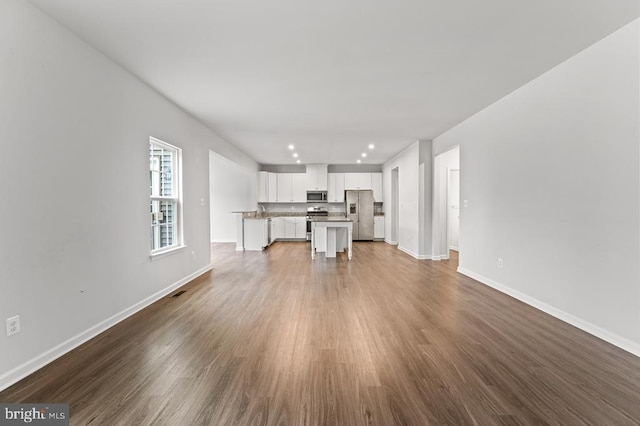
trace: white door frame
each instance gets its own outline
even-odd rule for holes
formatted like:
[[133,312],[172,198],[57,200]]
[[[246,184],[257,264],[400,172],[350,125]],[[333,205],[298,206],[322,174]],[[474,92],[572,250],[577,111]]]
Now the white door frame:
[[[448,234],[449,222],[449,170],[454,168],[450,166],[450,162],[445,163],[445,156],[453,151],[459,151],[459,147],[457,146],[449,150],[439,154],[434,157],[433,204],[433,210],[432,225],[433,233],[432,260],[444,260],[449,259],[449,238]],[[460,170],[459,159],[456,164],[458,170]]]
[[[447,177],[446,190],[447,198],[446,196],[447,202],[446,229],[446,240],[447,254],[447,258],[449,258],[449,250],[451,250],[450,233],[449,234],[450,228],[451,202],[450,194],[451,184],[451,172],[456,171],[460,174],[460,168],[447,168]],[[459,243],[457,249],[456,251],[459,251]],[[458,208],[460,208],[459,204],[459,198],[458,201]]]

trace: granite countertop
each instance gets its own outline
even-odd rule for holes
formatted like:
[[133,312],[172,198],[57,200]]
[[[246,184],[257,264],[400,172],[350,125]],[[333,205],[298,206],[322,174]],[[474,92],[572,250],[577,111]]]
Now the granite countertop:
[[306,217],[306,213],[302,212],[259,212],[256,210],[252,210],[250,211],[232,211],[231,213],[237,214],[241,214],[244,219],[266,219],[276,217]]
[[353,222],[353,220],[348,218],[344,216],[326,216],[322,217],[312,217],[309,222]]
[[306,217],[306,212],[268,212],[270,213],[265,213],[264,212],[263,217]]

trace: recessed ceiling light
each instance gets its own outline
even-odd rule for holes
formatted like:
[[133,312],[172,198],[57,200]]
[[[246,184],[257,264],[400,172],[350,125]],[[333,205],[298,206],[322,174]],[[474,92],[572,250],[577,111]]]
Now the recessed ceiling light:
[[374,144],[369,144],[368,147],[371,151],[372,150],[375,148]]
[[297,161],[296,159],[296,163],[300,163],[302,161],[298,159]]
[[293,150],[295,148],[293,144],[289,144],[288,147],[289,150]]
[[297,158],[298,156],[297,152],[296,154],[295,152],[293,155],[294,158]]
[[363,158],[367,156],[367,154],[366,153],[362,153],[361,155]]
[[359,159],[358,158],[357,163],[361,163],[361,160]]

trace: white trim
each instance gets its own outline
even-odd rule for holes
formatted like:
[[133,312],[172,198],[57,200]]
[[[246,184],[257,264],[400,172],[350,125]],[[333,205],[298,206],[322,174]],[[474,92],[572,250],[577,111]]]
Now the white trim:
[[488,286],[508,295],[554,317],[563,321],[607,342],[636,356],[640,357],[640,344],[637,343],[590,323],[582,319],[554,307],[518,291],[461,267],[457,267],[458,272],[475,280],[484,285]]
[[401,251],[417,259],[418,259],[418,255],[411,251],[398,244],[397,248]]
[[433,260],[435,261],[446,260],[450,258],[446,255],[420,255],[413,252],[399,245],[398,244],[398,249],[416,259],[421,260]]
[[459,248],[456,246],[449,246],[449,249],[454,251],[459,252]]
[[[177,197],[173,196],[170,197],[150,195],[150,201],[172,201],[176,203],[176,216],[175,221],[177,240],[175,250],[185,246],[184,239],[184,223],[183,208],[184,200],[182,180],[183,179],[182,170],[182,149],[149,135],[149,147],[154,145],[159,146],[169,151],[173,151],[175,155],[173,159],[173,179],[172,184],[173,192],[177,192]],[[174,247],[168,250],[164,250],[164,248],[151,249],[150,255],[163,254],[172,251]]]
[[[150,260],[156,260],[165,256],[168,255],[181,251],[188,247],[187,245],[178,245],[180,246],[176,246],[164,249],[158,249],[158,250],[151,253],[149,257],[152,259]],[[160,250],[162,251],[157,251]]]
[[5,389],[14,384],[48,364],[98,335],[160,299],[203,274],[213,269],[213,265],[209,264],[203,268],[185,277],[165,288],[97,324],[22,364],[0,376],[0,391]]
[[393,245],[398,245],[398,242],[397,241],[393,241],[389,239],[385,238],[384,241],[385,242],[388,244]]
[[216,239],[215,241],[211,241],[210,243],[236,243],[236,239]]

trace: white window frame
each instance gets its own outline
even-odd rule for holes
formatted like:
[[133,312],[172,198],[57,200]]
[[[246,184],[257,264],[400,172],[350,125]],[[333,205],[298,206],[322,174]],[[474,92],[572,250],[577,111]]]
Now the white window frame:
[[[175,211],[176,217],[175,222],[175,237],[173,244],[163,247],[154,247],[153,234],[154,220],[153,214],[150,213],[149,225],[150,239],[150,255],[152,258],[170,253],[184,248],[183,235],[183,200],[182,177],[182,149],[153,137],[149,137],[149,153],[152,146],[158,147],[173,152],[171,184],[172,191],[172,196],[159,196],[150,194],[150,205],[154,202],[170,201],[175,203]],[[151,163],[153,159],[150,154],[149,159],[149,168],[151,176]]]

